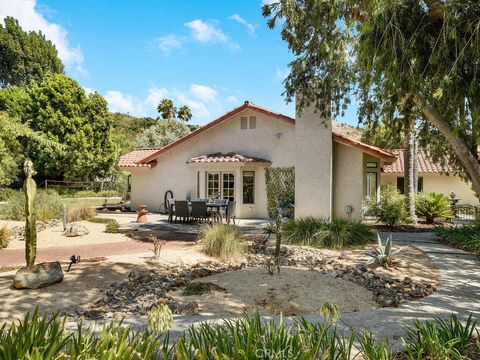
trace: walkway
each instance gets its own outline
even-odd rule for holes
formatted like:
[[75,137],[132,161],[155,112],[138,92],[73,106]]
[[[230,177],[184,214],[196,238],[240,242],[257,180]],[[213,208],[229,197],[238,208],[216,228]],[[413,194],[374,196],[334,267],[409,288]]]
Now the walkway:
[[[440,272],[440,286],[436,293],[422,299],[404,304],[397,308],[384,308],[355,313],[346,314],[342,316],[342,320],[356,329],[369,329],[381,338],[388,336],[392,341],[392,345],[399,345],[403,325],[411,324],[416,319],[423,320],[435,317],[446,317],[455,312],[465,319],[471,312],[480,322],[480,264],[478,258],[463,251],[444,246],[436,241],[435,236],[430,233],[395,233],[393,236],[396,241],[417,247],[430,256]],[[202,321],[207,321],[215,323],[222,322],[216,316],[175,316],[174,326],[171,332],[172,338],[176,338],[192,324],[197,324]],[[126,323],[140,327],[146,324],[146,317],[137,317],[139,318],[126,319]],[[318,314],[304,317],[311,321],[321,321],[322,319]]]

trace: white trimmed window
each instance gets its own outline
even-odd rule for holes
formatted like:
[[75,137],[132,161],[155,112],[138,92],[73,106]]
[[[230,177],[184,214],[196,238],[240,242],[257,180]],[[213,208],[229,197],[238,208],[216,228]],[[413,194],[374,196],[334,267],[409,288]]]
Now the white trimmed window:
[[256,116],[250,116],[249,119],[249,128],[252,129],[256,129]]

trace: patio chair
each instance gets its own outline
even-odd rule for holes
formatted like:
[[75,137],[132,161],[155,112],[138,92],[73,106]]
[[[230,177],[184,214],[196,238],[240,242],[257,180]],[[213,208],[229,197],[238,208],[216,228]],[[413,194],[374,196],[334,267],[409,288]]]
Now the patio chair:
[[191,204],[191,216],[192,220],[204,220],[210,217],[207,210],[207,206],[205,201],[192,201]]
[[173,216],[175,213],[175,199],[173,198],[169,198],[168,200],[167,198],[168,206],[168,221],[171,222],[173,221]]
[[208,199],[207,198],[197,198],[197,200],[195,201],[202,202],[206,202],[204,203],[208,202]]
[[190,222],[190,213],[188,201],[184,200],[180,201],[176,200],[175,203],[175,223],[177,222],[177,218],[180,218],[181,222],[182,221]]
[[235,225],[235,215],[236,201],[229,201],[227,205],[227,207],[225,211],[225,215],[227,223],[228,224],[230,224],[230,220],[232,220],[234,225]]

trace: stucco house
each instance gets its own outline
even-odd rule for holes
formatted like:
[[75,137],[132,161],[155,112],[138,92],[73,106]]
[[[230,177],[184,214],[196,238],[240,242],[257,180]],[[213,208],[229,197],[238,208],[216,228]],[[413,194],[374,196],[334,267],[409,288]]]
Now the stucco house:
[[[164,202],[164,195],[170,189],[176,199],[210,198],[216,195],[236,201],[236,218],[268,218],[265,173],[268,168],[295,167],[295,213],[296,217],[311,216],[326,218],[346,216],[356,219],[362,219],[362,204],[365,196],[378,196],[379,188],[382,183],[396,183],[398,177],[400,153],[396,151],[389,151],[365,144],[332,131],[332,121],[323,121],[312,108],[296,114],[296,119],[276,113],[247,101],[245,103],[193,132],[162,148],[136,150],[121,157],[119,163],[120,168],[131,171],[131,199],[133,207],[144,204],[152,211],[158,211]],[[448,194],[452,191],[457,191],[467,200],[468,184],[455,182],[455,189],[445,185],[440,191]],[[438,187],[428,189],[431,175],[424,174],[423,179],[425,191],[439,191]],[[432,175],[432,185],[436,181]],[[445,179],[444,175],[434,174]]]

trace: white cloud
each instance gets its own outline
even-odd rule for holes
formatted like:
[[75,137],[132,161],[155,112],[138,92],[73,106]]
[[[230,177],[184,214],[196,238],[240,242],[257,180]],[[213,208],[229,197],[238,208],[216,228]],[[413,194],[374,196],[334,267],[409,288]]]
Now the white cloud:
[[276,66],[275,79],[279,81],[284,81],[289,74],[289,69],[287,68],[283,69],[283,70]]
[[87,87],[83,87],[84,90],[87,96],[96,92],[94,89]]
[[265,5],[269,5],[273,3],[280,1],[278,0],[262,0],[262,6]]
[[255,30],[256,26],[248,22],[238,14],[233,14],[228,18],[239,23],[246,27],[249,32],[251,35],[255,35]]
[[148,94],[144,104],[148,105],[151,108],[156,109],[160,101],[165,98],[169,96],[170,92],[167,89],[163,88],[153,87],[148,90]]
[[215,100],[217,95],[217,91],[211,87],[209,86],[197,84],[191,84],[190,87],[190,93],[197,98],[203,101],[209,102]]
[[236,97],[232,96],[228,96],[226,99],[226,102],[231,103],[239,103],[239,101]]
[[227,36],[224,33],[221,29],[216,27],[214,24],[205,22],[201,19],[197,19],[190,22],[184,23],[191,31],[191,35],[193,39],[199,42],[204,43],[221,43],[226,45],[233,50],[238,49],[239,45],[231,41],[231,39]]
[[[116,112],[129,113],[133,114],[135,109],[132,97],[119,91],[109,90],[104,96],[108,104],[109,110],[112,112]],[[139,114],[134,114],[137,115]]]
[[50,22],[38,11],[38,7],[35,0],[0,0],[0,19],[3,19],[7,16],[11,16],[17,19],[24,30],[29,31],[42,31],[46,38],[54,43],[57,49],[59,57],[67,67],[85,76],[86,72],[82,65],[84,59],[82,51],[79,47],[72,47],[68,40],[68,33],[65,28],[58,24]]
[[154,39],[157,44],[159,49],[163,52],[168,55],[174,49],[179,49],[183,47],[183,43],[184,43],[183,39],[176,35],[173,34],[162,37]]

